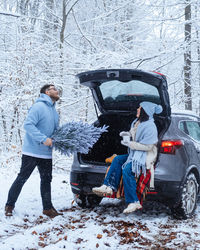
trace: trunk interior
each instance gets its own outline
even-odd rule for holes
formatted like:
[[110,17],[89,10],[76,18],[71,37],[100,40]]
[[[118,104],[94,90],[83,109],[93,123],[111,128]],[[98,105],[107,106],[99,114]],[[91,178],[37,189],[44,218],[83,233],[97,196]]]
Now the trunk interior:
[[[114,114],[104,114],[100,116],[94,125],[100,127],[104,125],[109,125],[108,132],[102,134],[100,138],[87,155],[85,154],[79,154],[79,159],[82,164],[94,164],[99,165],[106,164],[105,159],[115,154],[119,155],[120,154],[127,154],[127,148],[120,143],[123,138],[118,135],[122,131],[129,131],[132,121],[136,118],[136,114],[122,114],[116,113],[118,114],[112,113]],[[167,122],[165,117],[154,116],[156,126],[157,126],[159,137],[159,141],[162,136],[164,132],[167,128],[170,122]]]

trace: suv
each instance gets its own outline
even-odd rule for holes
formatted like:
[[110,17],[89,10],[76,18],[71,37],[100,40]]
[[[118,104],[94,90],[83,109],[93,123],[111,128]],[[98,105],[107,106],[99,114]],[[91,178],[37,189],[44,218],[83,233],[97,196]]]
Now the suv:
[[103,182],[106,170],[108,166],[105,162],[106,158],[114,154],[123,154],[127,153],[127,147],[120,144],[121,138],[118,134],[122,131],[128,131],[132,122],[136,117],[136,111],[139,106],[140,102],[147,101],[162,105],[163,109],[162,113],[154,116],[155,123],[157,127],[159,136],[158,149],[158,155],[155,167],[155,190],[149,190],[147,198],[160,201],[168,205],[171,209],[173,214],[178,218],[188,218],[192,216],[196,208],[199,189],[200,177],[200,118],[193,114],[176,112],[171,114],[167,82],[165,76],[155,72],[146,72],[141,70],[117,69],[109,69],[84,72],[77,75],[81,84],[87,86],[91,89],[93,97],[101,113],[94,125],[97,126],[109,125],[108,132],[103,133],[101,137],[89,152],[88,154],[75,153],[70,175],[70,182],[77,204],[82,207],[89,205],[94,206],[99,204],[102,198],[97,196],[92,193],[93,186],[100,186]]

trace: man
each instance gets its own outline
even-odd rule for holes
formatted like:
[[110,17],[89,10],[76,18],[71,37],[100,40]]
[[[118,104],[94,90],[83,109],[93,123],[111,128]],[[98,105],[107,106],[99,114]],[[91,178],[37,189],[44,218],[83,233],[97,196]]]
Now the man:
[[57,212],[53,206],[51,200],[51,191],[52,169],[52,141],[51,137],[53,133],[58,126],[59,122],[59,118],[58,114],[55,109],[55,103],[59,100],[59,96],[58,91],[53,84],[45,85],[41,88],[40,93],[40,97],[36,101],[29,111],[26,119],[24,123],[24,128],[26,132],[23,145],[22,152],[22,162],[19,174],[12,185],[9,191],[8,196],[7,202],[5,208],[5,216],[12,216],[12,214],[15,204],[23,186],[37,165],[40,174],[41,182],[40,186],[43,208],[43,214],[44,214],[52,218],[58,215],[63,215]]

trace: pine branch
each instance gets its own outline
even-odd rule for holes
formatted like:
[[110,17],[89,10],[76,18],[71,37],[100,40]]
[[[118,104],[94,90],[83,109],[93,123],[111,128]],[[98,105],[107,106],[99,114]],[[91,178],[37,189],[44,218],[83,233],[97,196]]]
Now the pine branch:
[[87,154],[92,147],[97,141],[100,137],[102,133],[107,132],[108,127],[104,125],[102,128],[91,125],[86,123],[80,122],[69,122],[71,123],[67,123],[61,127],[58,128],[55,132],[52,137],[53,141],[53,145],[54,149],[60,151],[62,155],[63,154],[68,155],[68,156],[76,152]]

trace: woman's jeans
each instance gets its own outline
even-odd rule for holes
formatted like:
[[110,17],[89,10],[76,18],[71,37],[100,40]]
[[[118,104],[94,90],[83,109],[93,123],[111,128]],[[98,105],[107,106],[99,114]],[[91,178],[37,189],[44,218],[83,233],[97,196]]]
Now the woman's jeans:
[[[124,187],[125,199],[126,203],[133,203],[139,201],[136,192],[136,182],[134,173],[132,171],[132,162],[129,163],[124,166],[123,165],[125,163],[128,157],[128,154],[124,155],[120,155],[116,156],[112,162],[112,163],[105,179],[104,180],[104,184],[111,187],[114,191],[117,191],[120,183],[121,177],[123,174],[123,183]],[[123,166],[123,170],[122,167],[122,165]]]
[[53,207],[51,201],[51,191],[52,169],[52,159],[43,159],[29,156],[25,155],[22,155],[22,163],[19,174],[18,175],[11,187],[8,194],[8,199],[6,205],[8,205],[14,207],[23,186],[32,173],[36,166],[37,166],[40,174],[41,183],[40,188],[43,206],[43,210],[50,209]]

